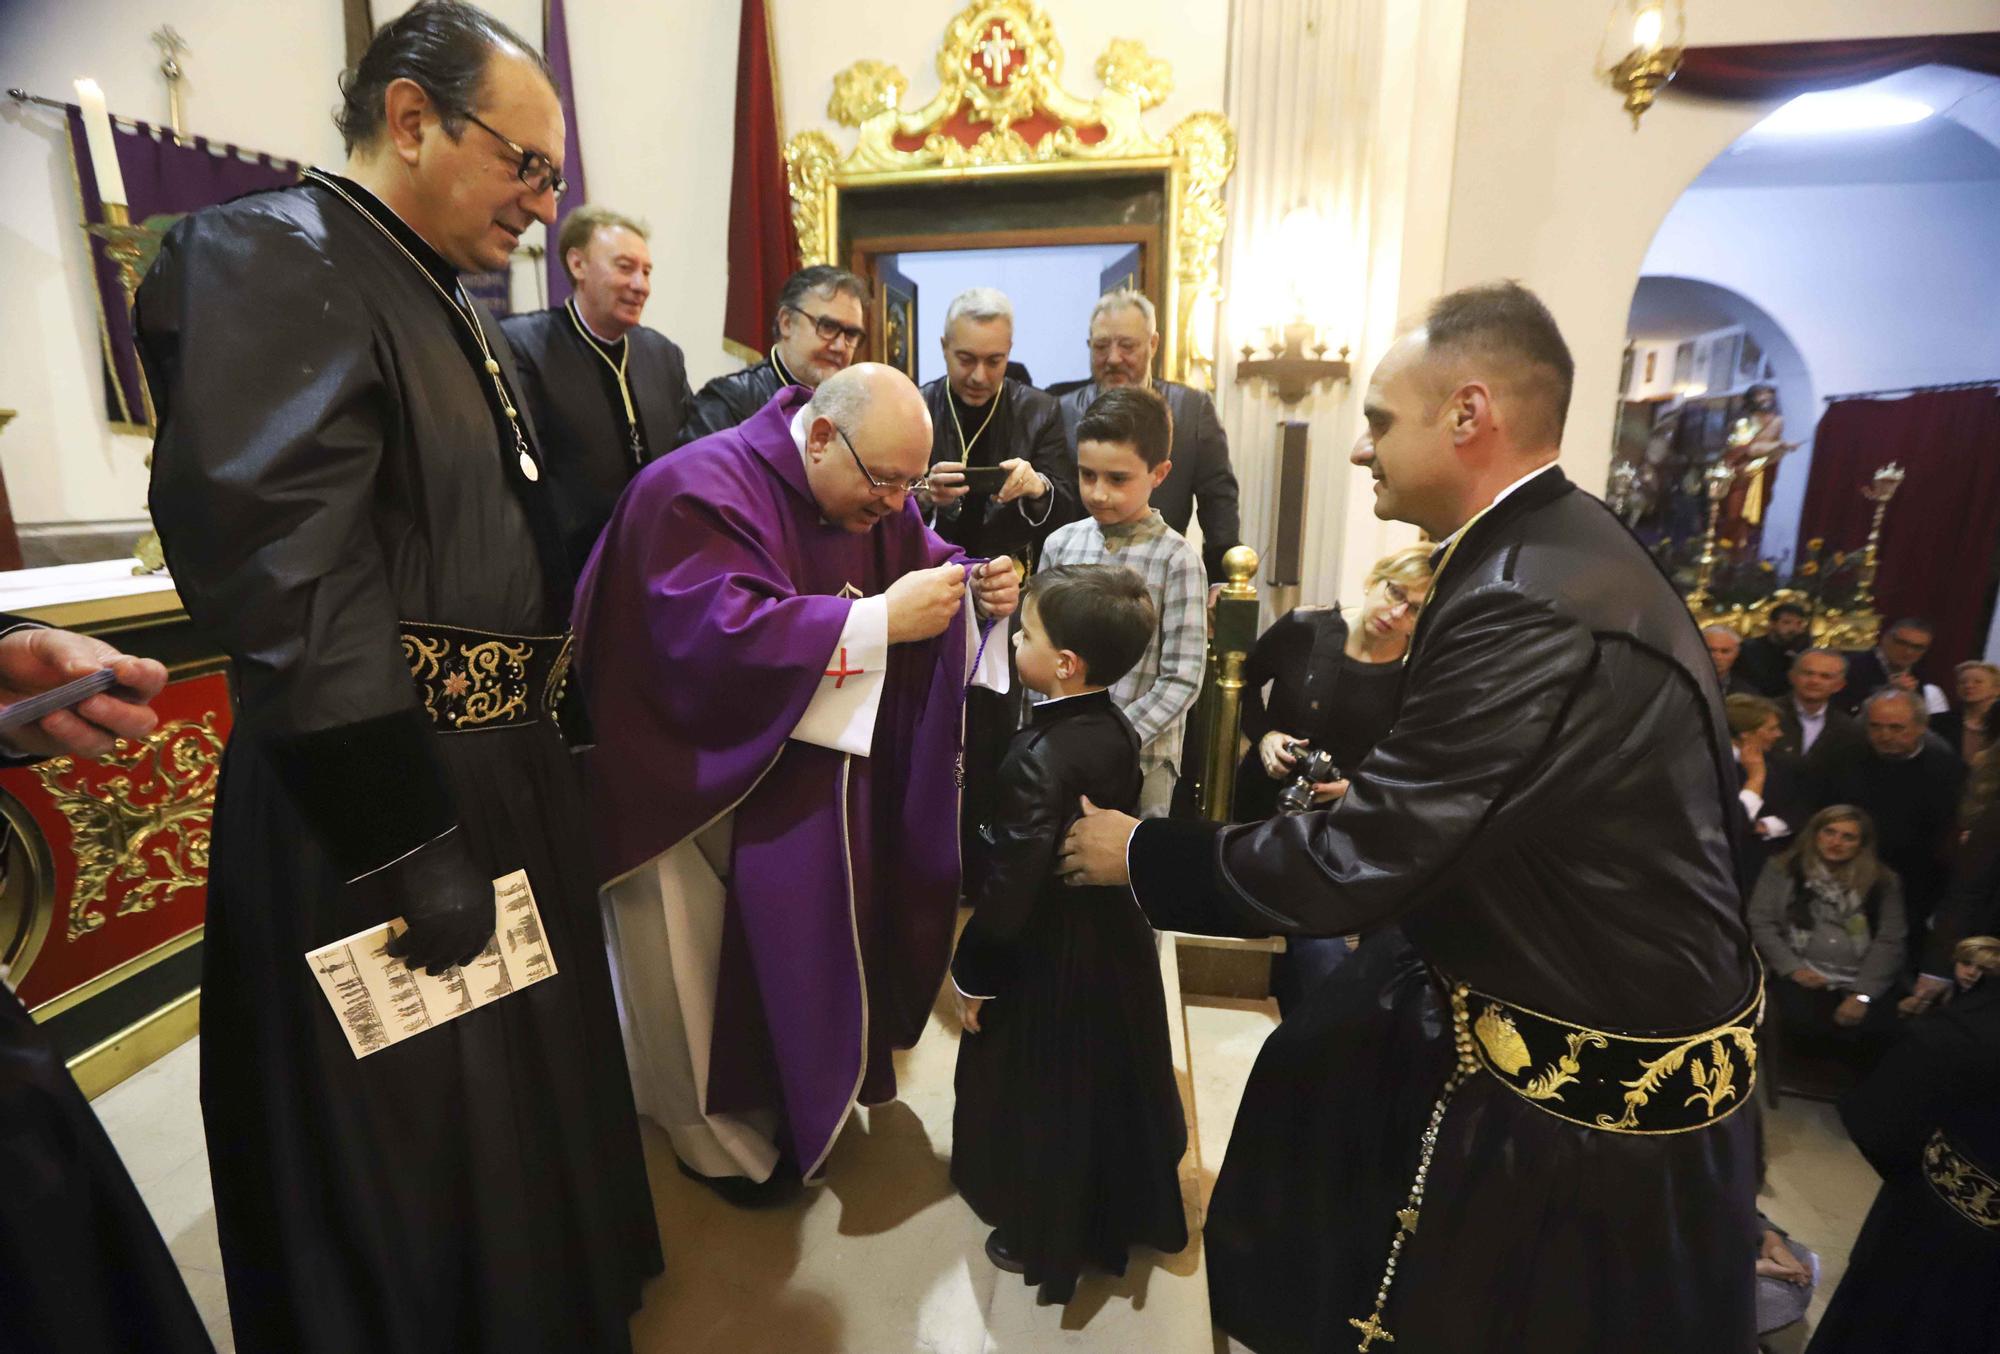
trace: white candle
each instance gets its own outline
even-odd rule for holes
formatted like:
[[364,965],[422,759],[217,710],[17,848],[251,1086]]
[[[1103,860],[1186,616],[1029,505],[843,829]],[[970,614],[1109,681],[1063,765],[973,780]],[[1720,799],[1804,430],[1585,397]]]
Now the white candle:
[[77,79],[74,86],[81,112],[100,197],[106,203],[127,204],[128,200],[116,152],[112,125],[103,92],[93,79]]

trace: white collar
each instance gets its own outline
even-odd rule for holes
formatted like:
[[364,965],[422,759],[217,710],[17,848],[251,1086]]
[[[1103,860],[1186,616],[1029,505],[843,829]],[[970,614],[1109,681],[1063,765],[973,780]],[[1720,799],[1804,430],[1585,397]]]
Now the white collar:
[[1557,463],[1552,459],[1537,466],[1500,490],[1486,506],[1477,512],[1457,529],[1437,544],[1434,551],[1448,548],[1464,531],[1467,525],[1482,512],[1489,511],[1510,495]]
[[614,346],[624,341],[626,335],[616,339],[606,338],[596,331],[582,314],[580,306],[576,304],[573,294],[566,303],[570,308],[578,323],[590,336],[606,346]]

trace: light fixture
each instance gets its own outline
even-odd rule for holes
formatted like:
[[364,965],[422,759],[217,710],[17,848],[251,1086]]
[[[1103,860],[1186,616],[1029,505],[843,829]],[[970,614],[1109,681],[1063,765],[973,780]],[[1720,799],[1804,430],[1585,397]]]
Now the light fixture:
[[1931,105],[1915,99],[1864,89],[1842,89],[1802,94],[1788,101],[1753,127],[1750,136],[1790,136],[1838,133],[1910,125],[1927,119],[1936,111]]
[[1270,357],[1257,358],[1258,344],[1245,342],[1236,369],[1237,381],[1267,380],[1285,405],[1295,405],[1320,384],[1349,379],[1348,347],[1340,346],[1338,358],[1328,357],[1332,345],[1322,337],[1314,317],[1332,303],[1335,248],[1324,220],[1309,206],[1298,206],[1287,212],[1276,228],[1268,262],[1273,271],[1266,288],[1266,304],[1283,311],[1285,321],[1265,326],[1262,345],[1269,350]]
[[1651,106],[1659,90],[1677,74],[1685,47],[1685,0],[1617,0],[1611,11],[1599,50],[1598,70],[1622,96],[1636,131],[1643,113]]

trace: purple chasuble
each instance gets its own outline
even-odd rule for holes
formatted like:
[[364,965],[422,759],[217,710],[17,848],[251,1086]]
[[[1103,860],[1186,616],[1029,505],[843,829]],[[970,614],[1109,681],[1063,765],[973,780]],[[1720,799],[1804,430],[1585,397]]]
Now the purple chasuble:
[[852,605],[843,589],[876,596],[906,572],[965,558],[924,527],[914,505],[858,535],[823,522],[789,426],[810,392],[789,388],[740,426],[705,437],[644,467],[622,496],[580,582],[574,616],[577,662],[599,741],[585,762],[605,881],[631,874],[733,809],[733,845],[705,1108],[712,1114],[777,1108],[800,1169],[813,1175],[852,1104],[894,1097],[890,1048],[911,1046],[922,1031],[947,966],[959,886],[957,761],[962,730],[966,626],[957,623],[932,642],[893,645],[868,758],[789,739],[820,685]]

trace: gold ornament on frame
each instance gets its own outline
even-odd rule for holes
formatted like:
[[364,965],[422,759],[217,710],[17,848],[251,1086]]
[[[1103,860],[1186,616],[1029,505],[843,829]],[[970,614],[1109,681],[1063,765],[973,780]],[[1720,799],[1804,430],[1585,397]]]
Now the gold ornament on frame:
[[783,147],[792,212],[803,264],[837,263],[840,190],[930,179],[961,182],[988,174],[1082,171],[1093,169],[1161,169],[1167,174],[1169,209],[1162,231],[1168,277],[1162,290],[1162,374],[1206,389],[1213,385],[1211,336],[1200,331],[1218,300],[1220,247],[1226,223],[1222,194],[1237,155],[1234,132],[1219,112],[1192,113],[1161,137],[1146,130],[1142,115],[1165,100],[1173,86],[1171,67],[1134,39],[1114,39],[1094,65],[1102,90],[1086,100],[1063,86],[1064,53],[1047,13],[1027,0],[975,0],[948,22],[935,62],[940,88],[920,107],[904,107],[910,81],[894,64],[876,60],[856,61],[835,75],[828,118],[857,132],[856,145],[843,156],[827,133],[811,129],[792,136]]

